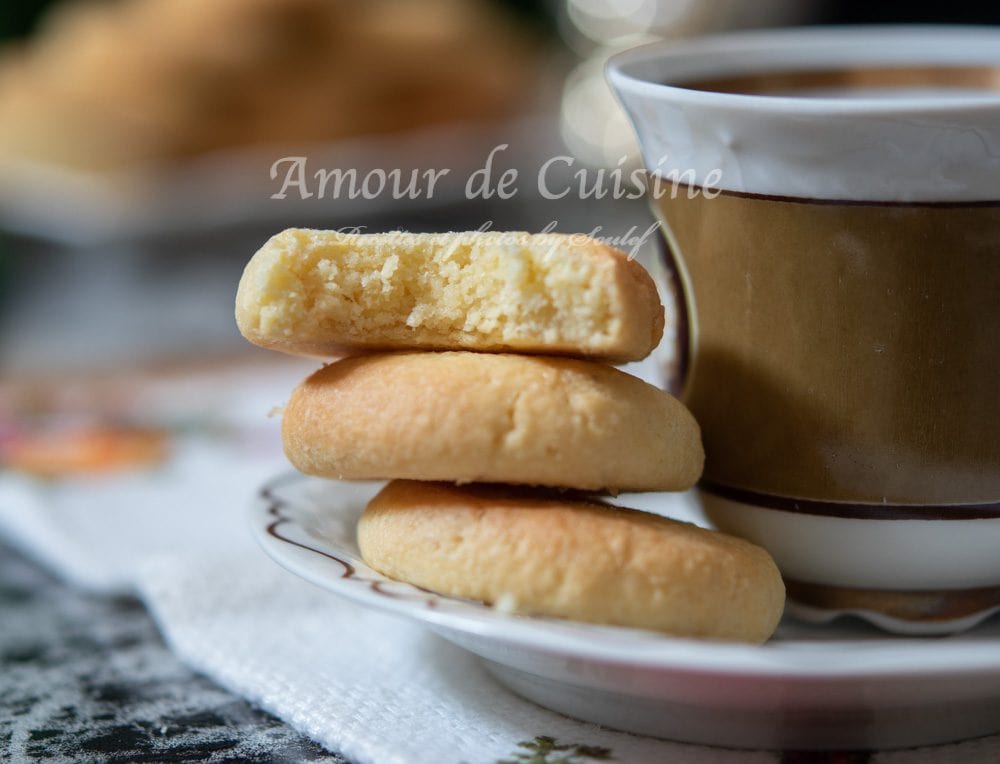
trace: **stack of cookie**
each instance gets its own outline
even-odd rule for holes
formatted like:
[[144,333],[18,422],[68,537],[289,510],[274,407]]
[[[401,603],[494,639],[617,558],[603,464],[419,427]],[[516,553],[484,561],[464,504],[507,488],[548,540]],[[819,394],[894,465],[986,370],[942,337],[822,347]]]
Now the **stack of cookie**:
[[775,628],[785,595],[778,571],[764,550],[737,539],[596,500],[594,492],[663,491],[689,489],[701,474],[703,455],[697,423],[683,405],[670,395],[609,365],[645,357],[661,339],[664,313],[653,282],[641,266],[618,251],[583,236],[517,233],[353,234],[290,229],[272,238],[247,265],[238,291],[236,313],[241,332],[254,344],[296,354],[346,357],[319,370],[295,389],[283,415],[283,442],[288,459],[304,473],[339,479],[387,479],[393,481],[369,504],[358,526],[363,559],[383,574],[447,594],[478,599],[509,610],[724,639],[764,641]]

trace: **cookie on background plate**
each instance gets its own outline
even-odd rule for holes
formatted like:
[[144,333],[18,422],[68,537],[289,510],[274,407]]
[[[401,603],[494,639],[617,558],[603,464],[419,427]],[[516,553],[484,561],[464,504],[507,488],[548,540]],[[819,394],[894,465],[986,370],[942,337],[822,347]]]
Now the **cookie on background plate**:
[[698,425],[684,405],[664,391],[608,365],[567,358],[453,351],[392,353],[350,357],[328,365],[310,376],[294,390],[283,414],[282,435],[286,455],[298,470],[315,476],[354,480],[402,478],[459,482],[497,482],[602,491],[686,490],[700,478],[704,457]]
[[390,483],[369,503],[358,524],[358,541],[365,563],[384,575],[448,595],[481,600],[504,610],[597,623],[651,629],[679,636],[763,643],[773,632],[783,612],[784,588],[778,569],[766,551],[738,538],[646,513],[555,493],[493,485],[457,486],[450,484],[399,480]]
[[572,355],[614,362],[642,360],[657,346],[663,333],[664,313],[653,280],[642,266],[620,251],[583,235],[505,232],[349,234],[332,231],[289,229],[271,238],[250,260],[240,282],[236,304],[236,320],[243,335],[254,344],[292,354],[336,356],[363,349],[444,349]]

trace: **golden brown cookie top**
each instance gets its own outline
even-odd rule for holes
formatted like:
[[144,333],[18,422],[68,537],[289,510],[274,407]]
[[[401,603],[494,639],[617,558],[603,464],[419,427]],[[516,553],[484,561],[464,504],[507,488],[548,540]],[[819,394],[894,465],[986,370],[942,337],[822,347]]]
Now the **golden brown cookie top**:
[[740,539],[654,515],[558,494],[497,486],[460,486],[412,481],[392,481],[370,502],[358,525],[359,543],[365,561],[382,574],[446,594],[478,599],[509,610],[592,622],[654,629],[682,636],[761,642],[771,635],[783,612],[784,588],[779,572],[766,551]]
[[609,491],[685,490],[700,477],[704,458],[698,425],[683,404],[667,393],[613,367],[578,359],[458,351],[450,352],[403,352],[351,357],[326,366],[297,387],[284,411],[283,437],[286,456],[306,474],[345,479],[379,479],[402,478],[464,482],[497,482]]

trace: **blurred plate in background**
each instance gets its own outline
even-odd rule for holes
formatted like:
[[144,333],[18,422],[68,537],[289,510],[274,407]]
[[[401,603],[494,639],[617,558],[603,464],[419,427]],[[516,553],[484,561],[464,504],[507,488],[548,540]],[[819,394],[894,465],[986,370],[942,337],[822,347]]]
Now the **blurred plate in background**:
[[[472,174],[483,167],[496,147],[507,146],[494,154],[494,176],[512,167],[520,172],[519,197],[534,197],[534,177],[545,158],[562,153],[553,119],[532,117],[498,123],[439,126],[390,136],[373,136],[322,144],[231,149],[191,159],[152,172],[139,169],[104,174],[9,157],[0,162],[0,229],[65,245],[87,247],[108,242],[176,235],[200,234],[247,225],[338,227],[355,225],[397,209],[409,214],[468,202],[466,185]],[[337,195],[331,180],[322,196],[317,172],[330,172],[340,169],[346,178]],[[289,185],[278,199],[296,157],[300,159],[305,186]],[[427,171],[449,170],[438,176],[429,198]],[[399,178],[398,188],[406,194],[394,199],[391,172]],[[356,194],[351,198],[348,172],[354,170]]]

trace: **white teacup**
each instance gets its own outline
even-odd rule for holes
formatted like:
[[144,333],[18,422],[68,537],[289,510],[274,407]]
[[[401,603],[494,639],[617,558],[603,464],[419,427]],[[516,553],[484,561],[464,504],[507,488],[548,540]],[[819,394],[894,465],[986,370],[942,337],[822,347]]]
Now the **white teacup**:
[[670,251],[664,262],[679,287],[684,317],[679,377],[684,398],[702,425],[708,463],[700,492],[706,512],[719,527],[766,546],[777,560],[799,613],[818,618],[845,611],[863,611],[881,625],[914,633],[964,628],[1000,608],[1000,29],[901,27],[816,29],[742,34],[640,48],[612,58],[607,74],[635,126],[658,199],[653,200]]

